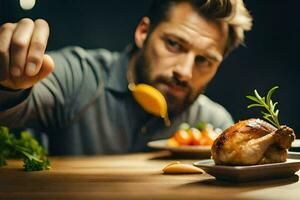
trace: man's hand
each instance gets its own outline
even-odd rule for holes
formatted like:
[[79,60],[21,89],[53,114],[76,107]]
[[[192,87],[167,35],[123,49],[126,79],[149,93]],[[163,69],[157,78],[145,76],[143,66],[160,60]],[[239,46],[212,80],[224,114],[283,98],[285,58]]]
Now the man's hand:
[[12,23],[7,23],[1,26],[0,27],[0,85],[10,89],[24,89],[32,87],[36,83],[44,78],[54,70],[54,63],[51,57],[45,54],[45,50],[47,45],[49,34],[49,27],[46,21],[39,19],[33,22],[31,19],[25,18],[14,24]]

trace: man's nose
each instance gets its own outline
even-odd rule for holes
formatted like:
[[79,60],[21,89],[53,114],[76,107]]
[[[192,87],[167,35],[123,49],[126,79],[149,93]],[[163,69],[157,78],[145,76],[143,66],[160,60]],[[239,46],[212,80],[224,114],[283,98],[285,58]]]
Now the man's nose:
[[192,75],[194,63],[194,59],[195,59],[193,54],[186,54],[180,58],[178,63],[173,72],[176,77],[181,81],[183,82],[187,82],[191,80],[192,79]]

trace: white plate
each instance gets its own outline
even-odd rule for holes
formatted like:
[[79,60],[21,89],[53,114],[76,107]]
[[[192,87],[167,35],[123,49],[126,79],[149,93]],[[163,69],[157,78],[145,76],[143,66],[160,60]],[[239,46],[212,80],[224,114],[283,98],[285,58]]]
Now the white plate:
[[[191,155],[191,154],[199,156],[204,156],[208,158],[211,154],[210,149],[211,151],[211,146],[192,146],[188,145],[176,146],[171,146],[167,144],[168,139],[162,139],[164,140],[159,140],[148,142],[148,146],[155,149],[166,150],[168,150],[172,152],[173,153],[180,154],[184,154]],[[294,148],[296,148],[300,147],[300,139],[296,139],[292,144],[293,149]]]
[[202,156],[209,157],[210,155],[211,146],[190,146],[186,145],[178,146],[171,146],[167,144],[168,139],[166,139],[162,140],[152,141],[147,144],[150,147],[156,149],[164,150],[168,150],[174,153],[179,154],[185,154],[189,155],[193,154],[198,156]]
[[300,147],[300,139],[298,139],[294,140],[294,142],[292,143],[292,147],[295,148],[296,148]]
[[[291,153],[292,155],[286,162],[282,163],[276,163],[260,165],[244,166],[232,166],[216,165],[212,159],[199,161],[193,164],[202,169],[207,173],[213,176],[217,179],[230,181],[241,182],[247,181],[260,180],[285,177],[292,176],[300,169],[300,154],[295,153]],[[290,159],[294,157],[296,159]]]

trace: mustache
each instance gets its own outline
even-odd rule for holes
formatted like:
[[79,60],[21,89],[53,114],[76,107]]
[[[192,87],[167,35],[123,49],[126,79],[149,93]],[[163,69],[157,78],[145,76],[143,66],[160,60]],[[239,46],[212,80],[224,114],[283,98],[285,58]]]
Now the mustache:
[[158,83],[163,83],[169,85],[174,85],[181,88],[183,90],[187,91],[191,91],[192,89],[191,85],[187,82],[179,80],[178,78],[174,76],[170,77],[162,76],[160,76],[154,81]]

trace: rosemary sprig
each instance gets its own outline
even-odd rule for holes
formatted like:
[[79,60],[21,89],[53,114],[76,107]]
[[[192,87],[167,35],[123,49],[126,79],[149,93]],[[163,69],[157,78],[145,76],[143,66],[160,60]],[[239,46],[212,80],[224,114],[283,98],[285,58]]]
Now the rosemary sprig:
[[254,90],[254,96],[249,96],[251,95],[245,96],[249,99],[255,102],[255,103],[248,106],[247,108],[257,107],[261,107],[265,108],[268,112],[261,111],[262,115],[263,113],[263,118],[275,126],[275,127],[280,128],[280,124],[278,118],[279,111],[280,110],[276,109],[276,104],[277,106],[278,102],[273,103],[273,102],[271,99],[271,97],[275,90],[279,88],[278,86],[275,86],[268,91],[267,96],[268,97],[261,97],[257,91],[258,90]]

